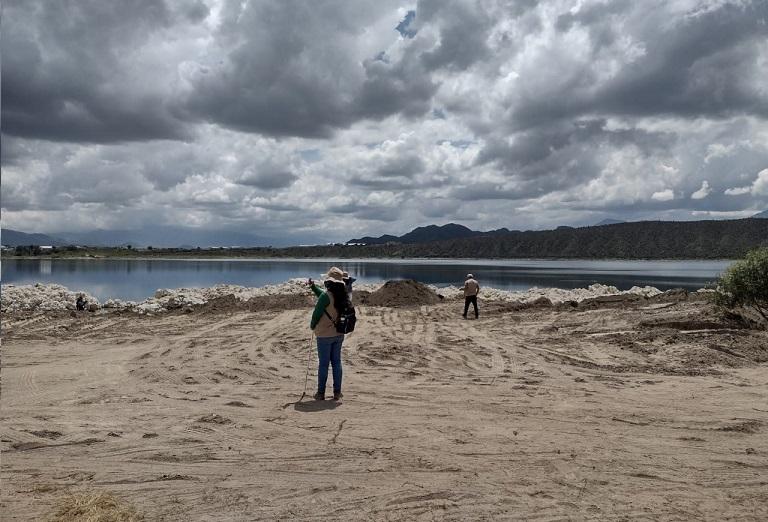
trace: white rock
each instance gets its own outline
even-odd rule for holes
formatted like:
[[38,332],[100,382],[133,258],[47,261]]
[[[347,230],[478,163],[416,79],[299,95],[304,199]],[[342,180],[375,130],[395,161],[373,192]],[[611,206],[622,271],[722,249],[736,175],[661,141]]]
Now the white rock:
[[[511,291],[492,288],[482,288],[479,296],[480,300],[490,300],[528,303],[544,297],[556,304],[568,301],[580,302],[586,299],[600,296],[634,294],[650,297],[663,293],[654,287],[633,287],[627,291],[621,291],[614,286],[599,284],[594,284],[586,288],[568,289],[546,288],[534,288],[524,291]],[[459,299],[463,297],[463,287],[437,287],[428,285],[436,292],[448,299]]]
[[59,311],[75,309],[76,298],[79,294],[83,294],[88,305],[94,304],[99,307],[99,300],[85,292],[74,292],[61,285],[37,283],[33,285],[3,285],[0,301],[0,307],[3,312],[22,311]]
[[[177,308],[203,305],[212,299],[229,296],[241,301],[246,301],[252,298],[275,295],[310,295],[305,279],[294,278],[283,283],[258,287],[247,287],[225,284],[204,288],[158,289],[152,297],[140,302],[111,299],[104,303],[104,308],[115,310],[134,310],[140,313],[158,313]],[[627,291],[621,291],[613,286],[594,284],[586,288],[569,289],[534,288],[524,291],[510,291],[493,288],[481,288],[480,300],[495,300],[526,303],[544,297],[556,304],[568,301],[581,301],[598,296],[632,294],[652,297],[663,292],[653,287],[633,287]],[[48,311],[74,309],[77,295],[85,292],[74,292],[61,285],[39,284],[17,286],[12,284],[2,285],[2,311],[31,310]],[[464,290],[460,287],[438,287],[426,285],[447,299],[462,299]],[[382,287],[381,283],[355,284],[355,290],[373,292]],[[91,295],[85,294],[88,304],[98,304],[98,300]]]

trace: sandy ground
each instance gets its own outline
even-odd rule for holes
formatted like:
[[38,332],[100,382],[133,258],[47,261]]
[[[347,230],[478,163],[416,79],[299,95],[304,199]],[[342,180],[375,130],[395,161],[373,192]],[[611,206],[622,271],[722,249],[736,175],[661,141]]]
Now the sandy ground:
[[[132,314],[7,314],[3,319],[2,390],[2,520],[37,520],[49,513],[59,497],[71,491],[110,491],[134,506],[149,520],[476,520],[523,519],[546,520],[764,520],[768,519],[768,332],[742,329],[718,320],[704,302],[645,302],[613,308],[512,310],[505,304],[484,303],[480,320],[461,321],[459,303],[449,302],[414,308],[359,307],[360,327],[344,342],[344,401],[297,401],[302,391],[309,347],[309,305],[280,310],[220,306],[194,312],[144,316]],[[314,391],[315,355],[308,390]]]

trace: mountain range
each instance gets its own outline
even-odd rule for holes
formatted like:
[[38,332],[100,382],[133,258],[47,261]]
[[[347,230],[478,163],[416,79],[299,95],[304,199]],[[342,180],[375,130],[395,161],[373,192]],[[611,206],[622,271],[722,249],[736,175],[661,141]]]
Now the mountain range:
[[594,225],[595,226],[600,226],[617,224],[626,223],[626,221],[617,219],[609,218],[602,220]]
[[432,225],[417,228],[401,236],[385,235],[377,237],[372,237],[368,236],[356,239],[352,239],[346,244],[362,244],[369,245],[393,243],[399,243],[412,244],[452,239],[457,239],[484,236],[491,236],[510,233],[510,230],[503,228],[485,232],[474,231],[465,226],[452,223],[440,226]]
[[249,233],[217,230],[204,230],[185,227],[159,227],[128,230],[97,230],[82,232],[63,233],[54,235],[42,234],[31,234],[9,229],[2,229],[2,244],[7,246],[32,245],[50,245],[54,246],[75,245],[110,247],[118,247],[130,245],[134,247],[185,247],[189,248],[202,247],[232,247],[237,246],[246,247],[269,246],[281,247],[305,243],[318,243],[317,238],[307,235],[289,235],[279,238],[264,237]]
[[2,245],[9,246],[34,245],[41,245],[60,246],[68,243],[60,238],[56,238],[45,234],[33,233],[26,233],[9,229],[2,229],[0,237]]
[[341,258],[371,257],[376,258],[460,258],[505,259],[538,258],[583,259],[733,259],[742,258],[747,251],[758,247],[768,247],[768,219],[748,218],[735,220],[669,221],[648,221],[573,228],[564,226],[551,230],[525,231],[511,231],[494,235],[479,233],[473,236],[412,243],[393,241],[381,244],[357,245],[334,245],[305,248],[291,247],[274,252],[281,257]]
[[[278,238],[261,237],[251,233],[216,230],[204,230],[186,227],[170,227],[158,226],[132,230],[98,230],[57,234],[26,233],[9,229],[2,229],[1,243],[6,246],[45,245],[59,246],[75,245],[117,247],[130,245],[137,248],[150,246],[163,248],[176,247],[184,248],[207,247],[287,247],[295,245],[325,243],[316,237],[308,235],[288,235]],[[645,222],[629,223],[616,219],[605,219],[590,227],[577,227],[562,226],[553,231],[533,231],[523,232],[502,228],[489,231],[475,231],[463,225],[452,223],[440,226],[434,225],[420,227],[400,236],[387,234],[376,237],[369,236],[348,240],[346,245],[383,245],[394,244],[413,245],[460,240],[527,237],[531,234],[553,232],[582,231],[577,234],[583,238],[604,236],[598,229],[631,230],[635,233],[653,228],[652,223],[675,223],[671,222]],[[702,223],[702,231],[717,220],[693,222],[678,222],[682,227],[684,223]],[[768,219],[768,209],[753,216],[753,218]],[[622,227],[635,224],[640,225],[627,228]]]
[[[440,226],[432,225],[417,228],[401,236],[396,236],[388,234],[376,237],[368,236],[349,240],[346,245],[367,245],[402,244],[415,244],[439,241],[483,237],[498,237],[521,232],[517,230],[510,230],[506,228],[502,228],[485,232],[472,230],[465,226],[453,223]],[[578,228],[590,228],[626,224],[627,222],[619,219],[607,218],[590,227],[574,227],[562,225],[555,230],[572,230]],[[768,219],[768,210],[752,216],[752,218]]]

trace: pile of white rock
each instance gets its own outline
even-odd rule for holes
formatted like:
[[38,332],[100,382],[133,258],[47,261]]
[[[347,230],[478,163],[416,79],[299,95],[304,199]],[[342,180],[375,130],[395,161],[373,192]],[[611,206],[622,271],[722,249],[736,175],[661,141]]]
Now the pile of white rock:
[[56,284],[39,284],[23,285],[3,284],[0,299],[0,308],[2,312],[25,311],[54,311],[75,310],[77,297],[82,294],[92,312],[99,308],[99,300],[86,292],[73,292],[64,286]]
[[[102,308],[109,310],[130,310],[140,313],[160,313],[170,310],[203,305],[213,299],[230,296],[244,302],[253,298],[276,295],[307,295],[308,291],[305,279],[296,278],[279,284],[256,287],[246,287],[234,285],[219,285],[203,288],[158,289],[152,297],[140,302],[110,299],[101,306],[96,298],[84,292],[71,291],[64,286],[55,284],[15,285],[2,285],[2,311],[43,311],[74,310],[77,296],[83,294],[92,311]],[[492,288],[482,288],[480,299],[529,303],[545,298],[555,304],[571,301],[579,302],[592,298],[611,295],[635,295],[650,297],[663,293],[654,287],[634,287],[626,291],[620,291],[617,287],[598,284],[594,284],[586,288],[567,290],[551,288],[534,288],[524,291],[509,291]],[[462,287],[438,287],[427,285],[433,290],[447,299],[460,299],[463,295]],[[355,284],[355,290],[373,292],[380,288],[382,284]]]
[[[586,288],[567,289],[547,288],[532,288],[525,291],[510,291],[491,288],[482,288],[478,298],[482,300],[502,301],[528,303],[545,298],[555,304],[572,301],[579,302],[592,298],[611,295],[636,295],[646,297],[652,297],[663,292],[656,288],[649,286],[639,287],[635,286],[623,292],[616,287],[600,284],[594,284]],[[463,297],[463,289],[459,287],[447,287],[441,288],[431,287],[438,293],[448,299],[454,299]]]
[[[223,284],[211,287],[199,288],[158,289],[152,297],[141,302],[127,301],[112,299],[105,302],[104,308],[111,309],[127,309],[142,313],[156,313],[181,308],[185,308],[204,304],[213,299],[231,296],[240,301],[245,302],[253,298],[277,295],[308,295],[307,280],[302,278],[294,278],[283,283],[258,287],[247,287],[235,285]],[[374,291],[379,288],[382,284],[366,284],[362,285],[356,285],[355,289]]]
[[[283,283],[258,287],[248,287],[224,284],[203,288],[158,289],[153,297],[139,303],[125,301],[111,300],[104,304],[107,308],[130,308],[142,313],[160,312],[175,309],[204,304],[213,299],[231,296],[240,301],[244,302],[254,298],[277,295],[308,295],[307,279],[294,278]],[[379,288],[381,284],[361,285],[355,288],[372,291]]]

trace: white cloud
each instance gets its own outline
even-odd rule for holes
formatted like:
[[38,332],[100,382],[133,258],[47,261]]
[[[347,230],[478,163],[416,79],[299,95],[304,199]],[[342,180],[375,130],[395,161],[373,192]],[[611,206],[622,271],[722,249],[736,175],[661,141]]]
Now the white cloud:
[[728,156],[734,153],[737,146],[733,144],[729,145],[725,145],[720,143],[714,143],[707,147],[706,155],[704,161],[706,163],[708,163],[714,159]]
[[[768,90],[756,64],[768,63],[764,29],[749,9],[764,13],[764,2],[712,2],[688,17],[693,1],[647,2],[582,0],[576,10],[565,0],[505,2],[425,1],[405,3],[358,0],[353,6],[334,0],[309,7],[269,0],[184,2],[184,10],[156,0],[105,7],[99,3],[76,5],[65,31],[56,18],[68,8],[39,9],[34,2],[11,2],[5,12],[3,83],[2,219],[7,226],[35,232],[186,223],[243,230],[318,231],[335,240],[367,234],[400,233],[433,222],[459,221],[475,228],[533,228],[594,222],[596,214],[632,219],[724,214],[762,207],[768,187]],[[418,11],[407,37],[394,29],[411,8]]]
[[743,187],[735,187],[724,190],[724,194],[732,196],[744,195],[750,193],[752,188],[751,186],[747,186]]
[[662,191],[654,192],[651,197],[652,200],[664,202],[669,201],[674,199],[674,193],[672,189],[666,189]]
[[751,188],[751,194],[757,196],[768,196],[768,167],[759,172],[757,178],[754,182]]
[[757,212],[754,210],[745,210],[743,211],[692,211],[691,215],[695,217],[706,217],[714,219],[738,219],[747,218],[752,216]]
[[702,184],[700,189],[696,191],[691,195],[691,199],[700,200],[706,198],[712,191],[712,190],[707,180],[703,180]]

